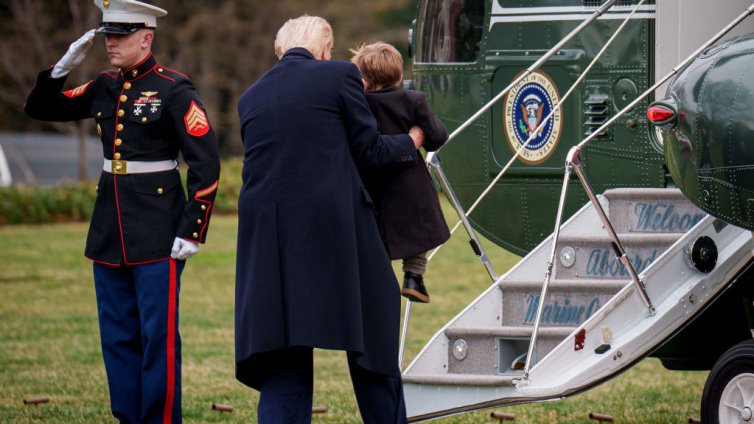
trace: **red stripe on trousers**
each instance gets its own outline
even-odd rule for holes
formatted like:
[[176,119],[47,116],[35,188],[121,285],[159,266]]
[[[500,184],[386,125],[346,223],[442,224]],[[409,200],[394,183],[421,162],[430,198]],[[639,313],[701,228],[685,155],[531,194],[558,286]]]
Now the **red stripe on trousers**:
[[167,326],[167,387],[163,422],[167,424],[172,422],[172,412],[174,400],[175,380],[175,332],[176,324],[175,320],[176,316],[176,264],[173,258],[169,259],[170,266],[169,275],[168,309]]

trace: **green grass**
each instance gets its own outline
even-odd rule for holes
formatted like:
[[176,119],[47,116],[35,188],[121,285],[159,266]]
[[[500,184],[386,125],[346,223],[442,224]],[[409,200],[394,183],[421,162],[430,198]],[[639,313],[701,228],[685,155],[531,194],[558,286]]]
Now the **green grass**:
[[[57,225],[0,227],[0,292],[3,298],[0,304],[0,423],[90,423],[111,422],[106,381],[101,356],[90,262],[82,256],[87,224],[61,224]],[[191,423],[220,422],[254,422],[258,394],[234,380],[233,318],[236,221],[234,217],[216,216],[213,220],[208,242],[188,264],[182,278],[180,331],[183,341],[183,399],[184,421]],[[588,423],[587,414],[591,411],[613,415],[618,423],[686,423],[689,417],[696,417],[706,372],[667,372],[657,361],[649,358],[615,379],[590,391],[561,401],[513,406],[499,409],[517,414],[516,423]],[[490,279],[471,251],[460,231],[435,257],[426,276],[433,303],[414,306],[406,352],[406,364],[421,349],[426,340],[490,284]],[[316,351],[315,405],[327,406],[329,412],[314,417],[314,423],[356,423],[360,421],[350,383],[344,355],[339,352]],[[497,273],[502,273],[515,263],[519,258],[486,244]],[[488,410],[437,420],[441,423],[468,423],[491,422]],[[48,395],[50,403],[24,406],[23,398]],[[231,404],[235,410],[230,414],[211,410],[211,403]]]

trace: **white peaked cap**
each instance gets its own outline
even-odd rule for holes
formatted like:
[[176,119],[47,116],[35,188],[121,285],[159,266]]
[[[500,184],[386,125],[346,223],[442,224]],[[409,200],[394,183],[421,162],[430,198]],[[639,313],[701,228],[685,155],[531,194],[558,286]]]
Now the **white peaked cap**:
[[103,15],[102,22],[109,23],[143,24],[145,27],[154,28],[157,26],[157,18],[167,16],[167,11],[163,9],[140,1],[132,0],[94,0],[94,4],[103,11]]

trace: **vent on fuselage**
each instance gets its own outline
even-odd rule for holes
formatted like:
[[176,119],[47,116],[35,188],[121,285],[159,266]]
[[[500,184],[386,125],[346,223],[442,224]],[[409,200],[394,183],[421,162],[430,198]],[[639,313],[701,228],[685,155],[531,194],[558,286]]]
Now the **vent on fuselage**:
[[[607,0],[582,0],[582,5],[586,8],[597,8],[603,4]],[[618,0],[613,6],[620,7],[629,7],[633,5],[633,0]]]
[[[601,126],[609,119],[609,96],[602,93],[593,93],[588,96],[585,101],[585,109],[586,120],[584,124],[586,128],[584,135],[589,136]],[[597,136],[601,139],[607,135],[607,131],[605,130]]]

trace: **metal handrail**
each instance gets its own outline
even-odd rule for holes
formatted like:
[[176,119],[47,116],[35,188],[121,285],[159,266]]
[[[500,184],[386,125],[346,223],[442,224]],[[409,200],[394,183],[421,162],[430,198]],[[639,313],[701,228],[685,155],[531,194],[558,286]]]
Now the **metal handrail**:
[[575,171],[591,202],[595,208],[612,240],[612,247],[617,257],[630,273],[631,279],[648,310],[648,316],[654,315],[654,307],[643,283],[637,274],[605,212],[581,167],[580,151],[592,140],[605,130],[618,119],[633,108],[687,65],[701,53],[723,37],[742,21],[754,12],[754,2],[748,8],[717,33],[657,82],[570,150],[566,160],[566,167],[556,219],[551,252],[548,261],[538,309],[523,375],[523,380],[528,380],[533,358],[533,353],[537,337],[538,327],[541,320],[543,300],[546,295],[556,254],[556,245],[558,241],[566,195],[571,172]]
[[[536,340],[541,322],[541,316],[544,306],[544,300],[549,282],[551,278],[554,265],[554,259],[548,261],[545,274],[542,291],[539,302],[527,355],[526,364],[524,370],[524,379],[528,379],[528,372],[535,355]],[[572,93],[575,88],[583,79],[588,72],[622,31],[635,13],[642,5],[645,0],[641,0],[635,7],[605,44],[566,94],[564,99]],[[567,185],[570,178],[570,173],[567,165],[561,192],[560,202],[556,217],[556,222],[561,222],[562,220],[565,198],[567,193]],[[516,152],[516,156],[513,157],[493,181],[489,188],[481,194],[484,196],[491,188],[494,183],[506,172],[522,149],[533,139],[533,134],[520,149]],[[558,225],[554,232],[553,238],[554,242],[552,247],[553,251],[550,258],[554,258],[555,245],[559,237],[560,226]],[[555,113],[554,109],[546,119],[548,119]],[[595,136],[602,132],[594,131]],[[559,108],[563,103],[562,101],[558,105]],[[534,133],[540,130],[539,126]]]
[[[467,229],[468,234],[470,238],[469,242],[493,281],[497,280],[498,276],[492,264],[484,250],[479,239],[473,230],[469,221],[465,214],[459,214],[464,225]],[[402,366],[405,342],[410,315],[412,301],[408,300],[405,307],[404,316],[399,353],[399,366]],[[443,186],[449,188],[450,184],[439,162],[439,157],[433,156],[431,164],[434,168],[435,175],[437,176]],[[449,201],[457,211],[461,211],[462,207],[459,201],[451,189],[445,193]],[[430,262],[432,255],[426,259]],[[433,252],[433,255],[437,250],[437,248]]]
[[617,0],[608,0],[603,4],[588,18],[581,23],[516,78],[506,87],[460,126],[451,133],[447,141],[443,147],[434,152],[436,154],[443,148],[449,144],[457,136],[492,107],[496,103],[501,99],[516,85],[522,81],[559,51],[579,33],[609,10]]
[[[515,79],[491,100],[454,131],[450,135],[444,146],[448,145],[453,139],[486,112],[509,92],[511,88],[520,82],[555,54],[584,29],[610,9],[617,0],[608,0],[603,4],[587,19],[580,24]],[[438,154],[440,149],[436,151],[428,153],[426,160],[428,167],[438,177],[445,193],[461,220],[452,229],[451,234],[455,232],[459,225],[463,224],[470,238],[470,244],[484,265],[493,281],[497,280],[497,275],[467,217],[469,212],[465,212],[460,204],[445,175],[440,163]],[[407,329],[410,318],[411,302],[408,300],[404,313],[404,318],[399,351],[399,367],[402,367]],[[530,136],[526,143],[516,152],[515,159],[523,149],[534,137]],[[437,247],[428,257],[428,262],[432,259],[440,247]],[[542,126],[548,121],[543,120]]]
[[[647,0],[641,0],[635,7],[604,45],[585,69],[562,97],[558,103],[541,122],[522,145],[518,147],[511,158],[501,170],[482,192],[465,213],[470,215],[509,169],[534,138],[536,134],[546,126],[549,121],[562,107],[565,102],[575,90],[594,66],[625,27],[635,13],[643,4]],[[462,221],[460,219],[454,226],[451,231],[451,235],[457,230]],[[437,246],[428,257],[428,261],[435,255],[441,246]],[[433,160],[434,156],[428,156],[428,161]]]

